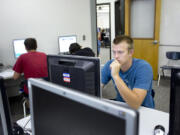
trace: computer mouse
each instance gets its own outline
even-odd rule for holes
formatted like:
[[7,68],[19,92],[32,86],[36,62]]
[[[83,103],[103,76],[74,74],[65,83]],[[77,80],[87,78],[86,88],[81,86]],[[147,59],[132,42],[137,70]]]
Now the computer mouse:
[[165,128],[161,125],[157,125],[156,127],[155,125],[154,131],[154,135],[165,135]]

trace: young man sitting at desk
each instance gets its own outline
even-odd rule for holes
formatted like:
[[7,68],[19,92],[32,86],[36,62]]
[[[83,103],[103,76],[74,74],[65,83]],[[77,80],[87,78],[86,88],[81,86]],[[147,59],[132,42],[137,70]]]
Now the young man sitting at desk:
[[152,83],[153,75],[151,66],[145,61],[143,60],[133,58],[133,53],[134,49],[133,44],[133,39],[127,36],[119,36],[114,39],[112,48],[113,54],[114,59],[111,60],[106,63],[102,70],[102,83],[103,87],[112,79],[114,85],[117,93],[116,99],[115,100],[123,102],[125,102],[131,107],[135,109],[138,109],[141,105],[146,107],[153,108],[154,108],[154,101],[152,95],[151,96],[152,90]]
[[[20,77],[21,73],[24,73],[24,76],[26,80],[31,77],[33,78],[48,77],[47,64],[47,57],[45,53],[39,52],[36,51],[37,47],[37,43],[35,39],[33,38],[29,38],[24,41],[25,47],[27,51],[27,53],[21,55],[16,62],[13,68],[14,72],[15,70],[13,78],[16,80],[17,79]],[[26,83],[24,86],[24,90],[25,94],[28,94],[28,91]]]

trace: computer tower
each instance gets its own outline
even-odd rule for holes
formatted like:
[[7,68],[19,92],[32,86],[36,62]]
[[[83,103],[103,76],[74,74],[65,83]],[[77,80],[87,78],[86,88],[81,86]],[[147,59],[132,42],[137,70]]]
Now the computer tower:
[[180,68],[172,68],[171,71],[171,78],[170,95],[170,111],[169,128],[169,135],[180,135],[180,127],[179,129],[180,123]]

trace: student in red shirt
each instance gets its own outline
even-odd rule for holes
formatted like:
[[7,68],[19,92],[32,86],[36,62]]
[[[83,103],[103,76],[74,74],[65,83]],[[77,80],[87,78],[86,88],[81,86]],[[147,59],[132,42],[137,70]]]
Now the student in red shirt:
[[[37,44],[36,39],[32,38],[27,38],[24,42],[27,53],[21,55],[17,60],[13,68],[14,72],[15,70],[13,77],[15,80],[19,78],[22,72],[23,74],[24,72],[24,76],[26,80],[29,78],[35,78],[48,77],[47,64],[47,57],[45,53],[39,52],[36,51],[37,47]],[[24,85],[24,90],[25,94],[29,94],[28,93],[27,85]]]

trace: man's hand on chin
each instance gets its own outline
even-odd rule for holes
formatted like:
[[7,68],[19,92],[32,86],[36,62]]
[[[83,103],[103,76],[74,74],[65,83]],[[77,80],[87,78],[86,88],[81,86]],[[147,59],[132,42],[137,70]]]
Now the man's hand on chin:
[[121,67],[121,64],[116,60],[114,60],[111,64],[110,66],[111,72],[112,77],[114,78],[118,76],[119,76],[119,72]]

